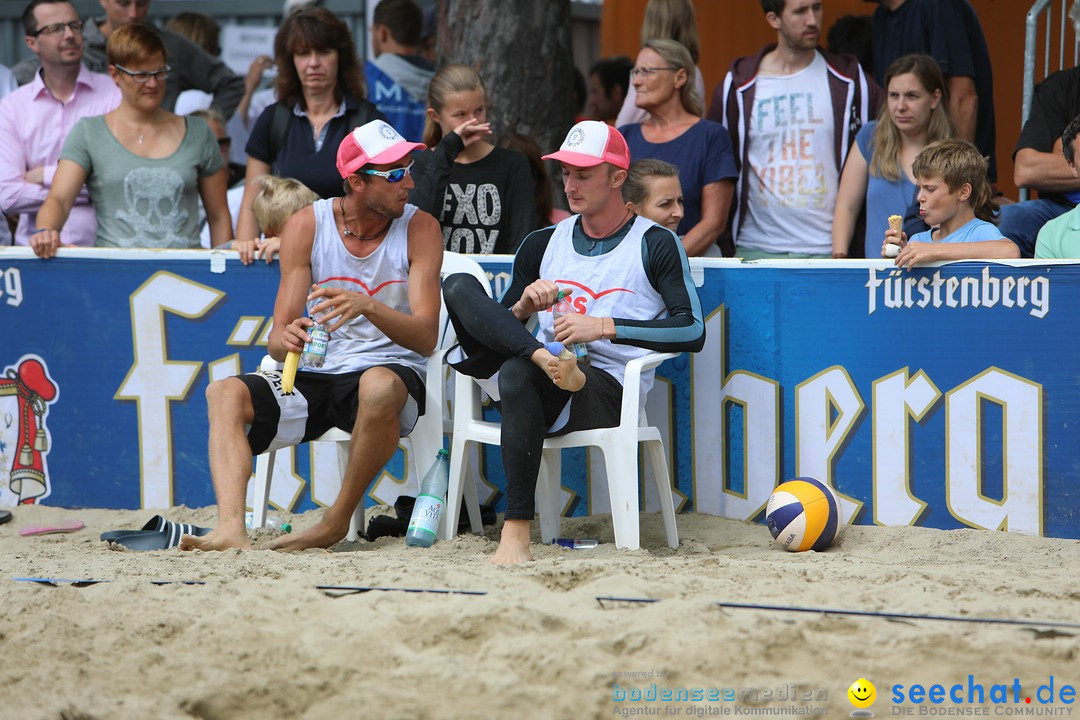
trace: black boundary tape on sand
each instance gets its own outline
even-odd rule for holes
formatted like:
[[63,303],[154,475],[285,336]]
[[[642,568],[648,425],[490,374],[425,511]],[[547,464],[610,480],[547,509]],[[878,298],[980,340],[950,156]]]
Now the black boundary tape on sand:
[[335,598],[375,591],[383,592],[428,593],[433,594],[482,596],[487,595],[486,591],[446,589],[412,588],[376,586],[351,586],[321,585],[315,587],[328,596]]
[[[921,620],[1009,625],[1025,627],[1046,627],[1080,629],[1080,623],[1031,619],[991,618],[884,612],[867,610],[850,610],[827,608],[819,608],[727,602],[720,601],[714,604],[721,608],[778,612],[790,612],[877,618],[891,620]],[[612,609],[621,605],[629,606],[656,603],[661,599],[627,597],[595,596],[602,609]]]
[[[487,591],[447,589],[369,586],[315,586],[330,597],[338,597],[374,591],[389,592],[422,593],[452,595],[482,596],[487,595]],[[54,587],[62,585],[68,585],[79,588],[113,581],[104,579],[80,579],[37,577],[13,577],[12,582],[23,582]],[[149,580],[149,584],[160,585],[176,584],[191,585],[205,585],[206,581],[182,580]]]
[[867,610],[852,610],[769,605],[745,603],[717,602],[716,604],[722,608],[820,614],[880,618],[892,620],[922,620],[1012,625],[1029,627],[1036,626],[1080,629],[1080,623],[1031,619],[991,618],[883,612]]
[[[95,579],[76,579],[56,578],[34,577],[15,577],[11,579],[15,582],[25,582],[54,587],[58,587],[61,585],[70,585],[74,587],[87,587],[95,584],[112,582],[111,580]],[[206,585],[205,581],[183,580],[150,580],[149,583],[155,585],[183,584],[184,585]]]

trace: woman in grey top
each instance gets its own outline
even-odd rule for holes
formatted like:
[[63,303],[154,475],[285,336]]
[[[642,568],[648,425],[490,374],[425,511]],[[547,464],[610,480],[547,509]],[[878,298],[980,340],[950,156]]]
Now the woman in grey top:
[[161,108],[168,68],[164,46],[156,33],[147,26],[133,24],[114,31],[107,42],[108,71],[122,93],[121,105],[110,114],[80,119],[66,140],[49,194],[37,216],[37,228],[31,243],[39,257],[51,257],[59,245],[59,234],[81,187],[85,184],[98,217],[97,247],[200,248],[198,196],[202,198],[215,248],[232,239],[231,222],[226,200],[227,176],[217,141],[204,119],[180,117]]

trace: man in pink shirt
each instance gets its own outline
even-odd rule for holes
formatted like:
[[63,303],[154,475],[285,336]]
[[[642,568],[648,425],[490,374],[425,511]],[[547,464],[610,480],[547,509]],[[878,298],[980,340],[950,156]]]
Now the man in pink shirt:
[[[82,65],[83,49],[82,23],[74,6],[66,0],[31,0],[23,15],[26,45],[40,58],[42,66],[32,81],[0,100],[0,209],[5,215],[19,217],[15,238],[16,245],[27,245],[34,230],[34,217],[47,196],[63,144],[73,125],[82,117],[105,114],[119,106],[120,91],[107,75],[90,72]],[[62,244],[90,246],[95,244],[97,225],[94,211],[83,189],[60,236]]]

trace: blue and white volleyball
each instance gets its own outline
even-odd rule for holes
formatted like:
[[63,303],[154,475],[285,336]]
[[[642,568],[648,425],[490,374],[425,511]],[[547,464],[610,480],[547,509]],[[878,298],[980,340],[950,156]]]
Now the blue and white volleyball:
[[781,547],[789,551],[798,552],[809,550],[821,551],[828,547],[837,537],[843,526],[842,512],[838,497],[832,488],[816,479],[808,477],[798,477],[783,483],[774,490],[768,501],[766,512],[767,525],[773,537]]

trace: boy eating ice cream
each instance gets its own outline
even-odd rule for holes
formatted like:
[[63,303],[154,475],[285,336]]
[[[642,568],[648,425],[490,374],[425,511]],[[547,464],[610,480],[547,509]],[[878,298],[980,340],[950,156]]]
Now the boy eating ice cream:
[[901,246],[894,265],[909,268],[930,262],[967,259],[999,259],[1019,257],[1019,250],[1013,242],[1003,237],[993,220],[995,211],[987,178],[987,162],[973,145],[965,141],[953,139],[931,143],[915,158],[912,167],[917,183],[920,214],[931,229],[908,238],[902,230],[887,230],[882,249],[883,258],[888,244]]

